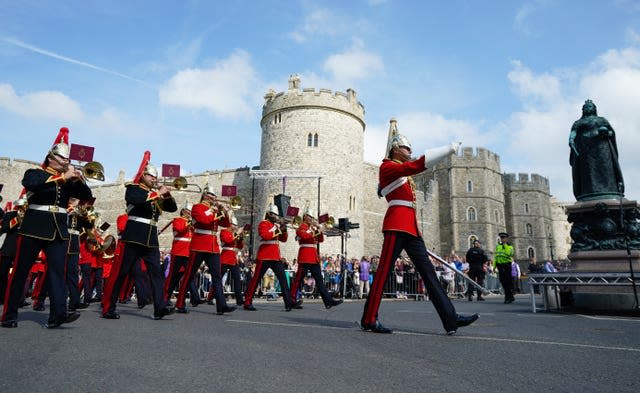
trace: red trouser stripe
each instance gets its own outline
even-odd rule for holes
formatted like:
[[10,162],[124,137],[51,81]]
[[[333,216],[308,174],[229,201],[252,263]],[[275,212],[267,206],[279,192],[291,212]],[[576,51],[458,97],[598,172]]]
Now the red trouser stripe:
[[16,248],[16,255],[13,262],[13,267],[7,283],[7,286],[5,292],[3,311],[1,319],[3,321],[5,321],[5,315],[8,308],[8,304],[10,295],[10,290],[13,278],[16,273],[17,267],[17,261],[19,260],[21,245],[23,237],[21,235],[17,235]]
[[292,281],[290,291],[291,297],[294,302],[296,301],[297,297],[297,292],[301,282],[303,278],[303,271],[304,269],[303,264],[299,263],[293,280]]
[[47,273],[46,264],[43,272],[38,272],[36,275],[36,279],[31,298],[35,301],[39,301],[40,296],[41,296],[46,278]]
[[368,296],[362,320],[362,323],[370,325],[375,324],[384,289],[384,285],[389,275],[390,268],[393,264],[392,259],[397,237],[395,232],[385,232],[384,240],[378,267]]
[[[118,277],[120,273],[124,248],[125,243],[121,241],[117,243],[117,251],[115,256],[113,262],[110,274],[103,289],[102,310],[103,315],[108,312],[111,307],[111,300],[114,286]],[[85,299],[89,298],[85,293]]]
[[188,262],[183,275],[179,286],[179,290],[176,302],[176,308],[184,308],[186,301],[186,293],[188,289],[189,282],[192,278],[195,268],[194,270],[195,261],[197,253],[193,251],[190,254]]
[[245,298],[244,305],[248,306],[252,304],[252,299],[256,290],[258,282],[262,277],[260,273],[262,269],[262,260],[257,260],[255,268],[254,273],[250,281],[245,294]]
[[175,273],[175,264],[176,266],[175,260],[176,258],[174,254],[171,254],[171,260],[169,268],[169,272],[166,278],[165,279],[163,292],[164,296],[164,301],[166,302],[170,300],[170,298],[171,294],[169,294],[170,286],[173,279],[173,277]]

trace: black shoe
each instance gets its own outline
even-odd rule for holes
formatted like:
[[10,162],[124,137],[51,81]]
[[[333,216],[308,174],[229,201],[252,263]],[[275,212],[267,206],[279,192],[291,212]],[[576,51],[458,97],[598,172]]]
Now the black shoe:
[[92,303],[100,303],[102,301],[102,297],[101,296],[98,296],[91,298],[89,302]]
[[31,303],[26,301],[24,301],[17,307],[21,308],[26,307],[30,305],[31,305]]
[[303,301],[304,300],[300,299],[296,301],[292,306],[293,309],[301,309],[303,308],[302,303],[303,305]]
[[190,303],[191,307],[196,307],[201,304],[205,302],[202,301],[195,301],[197,302],[192,302]]
[[208,300],[206,303],[209,305],[215,305],[214,301],[212,300]]
[[160,310],[158,313],[154,313],[153,319],[155,320],[159,320],[163,318],[165,316],[173,314],[175,310],[173,307],[165,307],[161,309]]
[[1,327],[4,328],[17,328],[18,326],[18,324],[16,320],[10,320],[8,321],[2,321],[0,324]]
[[479,313],[478,315],[477,313],[470,316],[468,316],[456,315],[456,328],[464,327],[469,325],[476,321],[479,317]]
[[483,297],[479,296],[477,297],[477,301],[485,301],[485,299]]
[[388,334],[392,333],[392,329],[387,328],[382,325],[378,320],[373,324],[361,324],[361,326],[362,330],[366,331],[370,331],[374,333],[383,333]]
[[34,311],[44,311],[45,309],[44,305],[40,303],[34,303],[33,307],[32,307]]
[[89,304],[87,303],[80,303],[75,306],[75,309],[85,309],[89,307]]
[[249,305],[244,305],[243,308],[245,310],[252,311],[256,311],[256,308],[251,304]]
[[73,322],[79,318],[81,313],[77,312],[69,312],[65,317],[63,320],[56,320],[50,321],[44,326],[48,329],[51,329],[59,327],[60,325],[69,323]]
[[175,308],[175,312],[177,313],[186,314],[190,312],[185,308]]
[[468,301],[473,301],[473,297],[471,296],[469,296],[468,299]]
[[120,315],[116,312],[114,311],[110,311],[112,312],[109,312],[102,314],[102,318],[107,319],[120,319]]
[[505,300],[505,304],[509,304],[515,301],[515,299],[513,298],[509,298]]
[[236,310],[236,307],[234,306],[225,306],[221,311],[217,311],[216,314],[218,315],[222,315],[225,313],[230,313]]
[[325,306],[326,309],[329,309],[335,306],[337,306],[343,303],[343,299],[340,299],[336,300],[332,300],[331,303],[330,303],[326,305]]

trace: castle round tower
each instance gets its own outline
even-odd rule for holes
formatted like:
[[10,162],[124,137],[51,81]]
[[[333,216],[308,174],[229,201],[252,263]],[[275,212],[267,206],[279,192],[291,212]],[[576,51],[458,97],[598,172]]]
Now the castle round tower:
[[[349,89],[345,93],[322,89],[318,91],[312,88],[301,89],[299,76],[293,74],[289,79],[288,91],[277,93],[271,89],[265,96],[261,122],[262,133],[260,171],[274,171],[274,176],[255,180],[264,183],[256,187],[255,207],[257,220],[263,217],[267,206],[273,199],[273,195],[283,193],[291,197],[291,205],[301,208],[300,215],[305,206],[310,206],[318,214],[328,213],[335,218],[337,227],[339,217],[348,217],[351,222],[361,222],[363,198],[364,107],[357,99],[355,90]],[[348,242],[347,255],[361,257],[363,248],[362,230],[352,230]],[[297,243],[290,240],[282,247],[283,255],[296,257]],[[325,246],[319,251],[340,249],[340,237],[325,239]],[[289,174],[278,175],[276,171],[287,171]]]

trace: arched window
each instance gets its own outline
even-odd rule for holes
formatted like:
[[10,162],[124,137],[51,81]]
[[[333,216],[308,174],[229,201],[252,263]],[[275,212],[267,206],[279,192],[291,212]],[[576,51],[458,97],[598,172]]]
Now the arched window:
[[533,235],[533,229],[531,224],[529,223],[527,223],[525,227],[526,231],[526,234],[529,235]]
[[470,180],[468,180],[467,183],[467,192],[473,192],[473,182]]
[[312,145],[313,147],[313,136],[310,132],[307,137],[307,146],[311,147]]
[[467,217],[468,221],[476,221],[476,211],[473,207],[469,207],[467,211]]
[[529,212],[529,205],[530,204],[526,203],[524,205],[524,212],[528,214]]
[[314,147],[318,147],[318,135],[319,134],[315,133],[313,141],[313,145]]
[[277,124],[281,123],[282,119],[282,114],[281,112],[276,114],[275,113],[273,123],[276,124]]
[[468,240],[469,240],[469,248],[473,247],[473,243],[477,240],[478,240],[477,236],[473,235],[471,235]]
[[527,250],[528,258],[530,259],[535,258],[535,251],[533,247],[529,247]]

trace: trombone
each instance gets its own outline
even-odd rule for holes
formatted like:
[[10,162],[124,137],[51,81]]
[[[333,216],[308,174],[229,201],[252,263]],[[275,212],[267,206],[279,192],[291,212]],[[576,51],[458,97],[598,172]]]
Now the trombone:
[[158,182],[159,185],[169,186],[174,189],[180,191],[191,191],[186,189],[190,186],[194,186],[198,188],[198,192],[202,192],[202,189],[196,184],[192,183],[188,183],[187,179],[183,176],[179,176],[171,180],[163,180],[162,182]]
[[92,179],[90,180],[105,181],[104,172],[104,167],[100,162],[96,161],[91,161],[82,166],[71,165],[75,170],[82,173],[83,180]]
[[224,204],[228,205],[229,208],[233,210],[237,210],[241,209],[242,205],[242,200],[240,196],[234,196],[233,198],[227,199],[216,198],[215,202],[217,203]]

